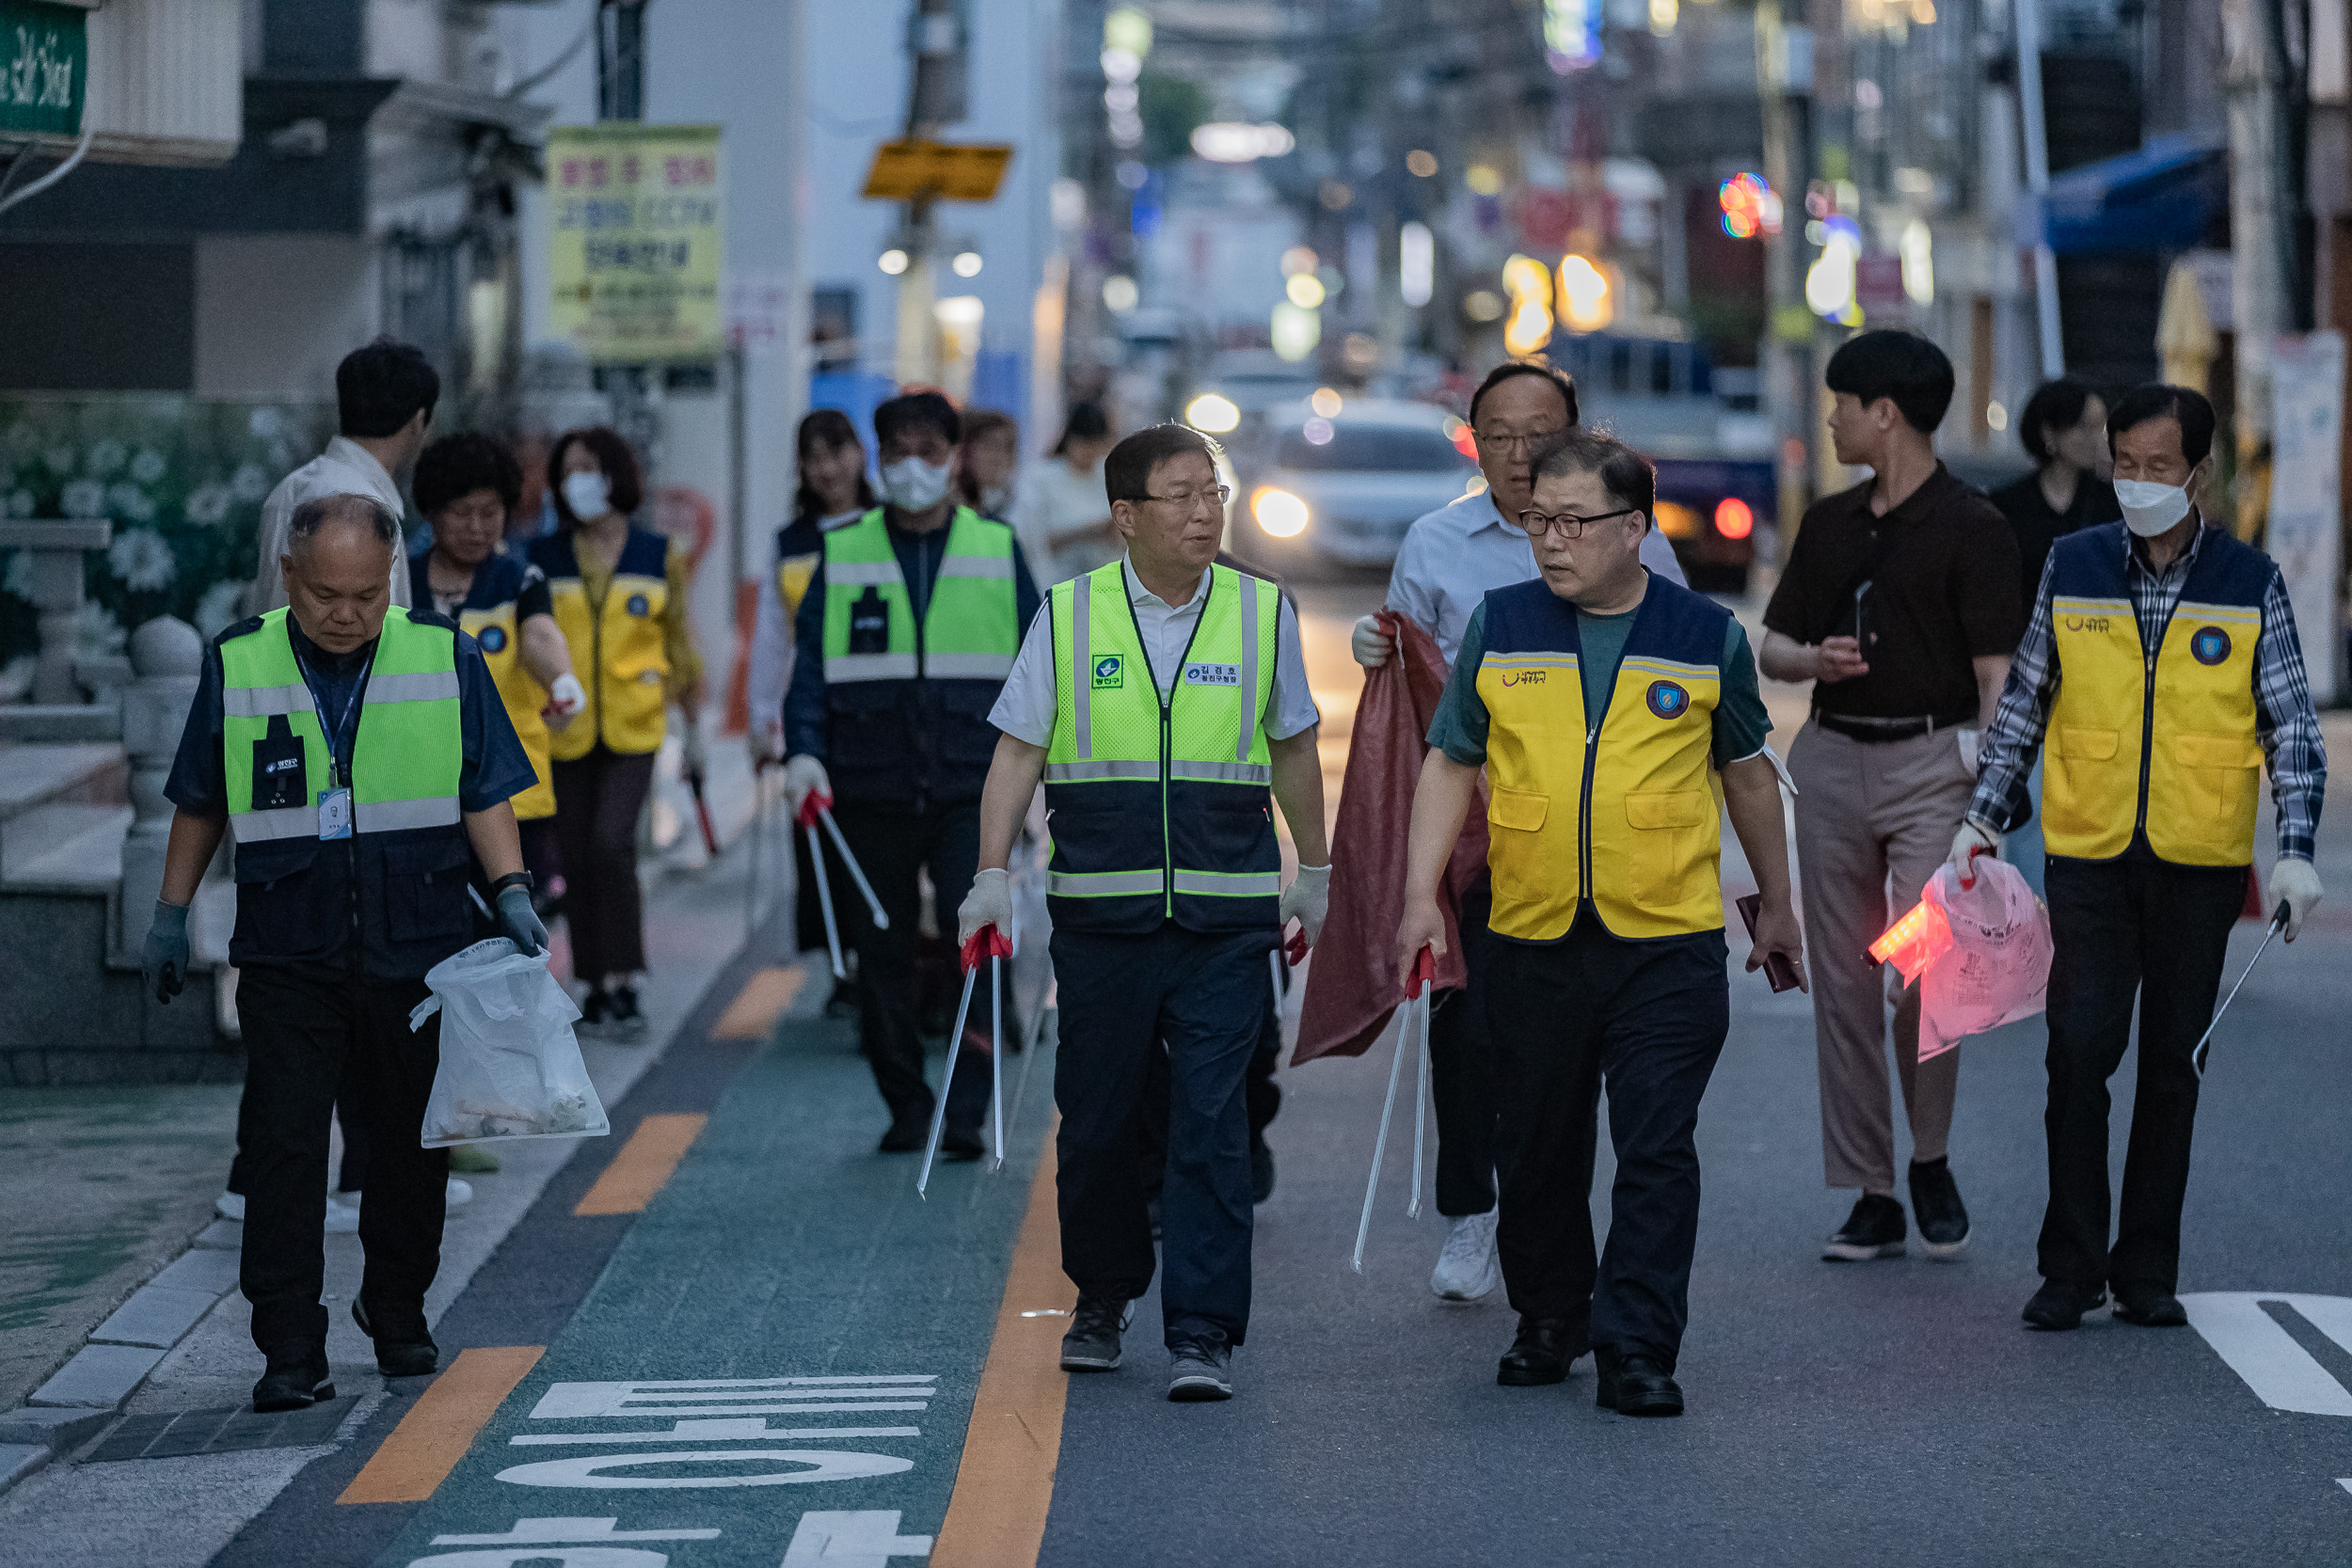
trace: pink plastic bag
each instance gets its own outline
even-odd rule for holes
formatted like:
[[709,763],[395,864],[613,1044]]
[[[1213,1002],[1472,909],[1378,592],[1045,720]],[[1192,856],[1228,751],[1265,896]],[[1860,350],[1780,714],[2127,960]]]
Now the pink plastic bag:
[[1980,1033],[2044,1010],[2053,945],[2047,912],[2015,866],[1988,858],[1976,861],[1974,887],[1963,888],[1949,864],[1940,868],[1923,891],[1923,903],[1942,910],[1953,944],[1926,967],[1922,982],[1918,1054],[1923,1061],[1954,1048],[1964,1036]]

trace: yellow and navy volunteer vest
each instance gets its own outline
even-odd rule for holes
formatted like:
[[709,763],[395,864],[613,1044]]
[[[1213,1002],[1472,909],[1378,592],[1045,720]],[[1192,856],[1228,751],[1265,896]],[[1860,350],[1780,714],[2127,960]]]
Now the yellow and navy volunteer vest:
[[2220,531],[2207,529],[2153,657],[2145,649],[2126,578],[2124,526],[2119,522],[2064,535],[2052,549],[2051,578],[2054,645],[2059,679],[2045,735],[2043,830],[2049,854],[2078,859],[2109,860],[2127,850],[2139,831],[2157,858],[2187,865],[2237,866],[2251,862],[2260,769],[2265,762],[2253,694],[2253,662],[2272,566],[2268,558]]
[[816,571],[823,561],[822,539],[812,524],[795,524],[778,531],[776,537],[776,585],[788,641],[790,630]]
[[987,720],[1017,654],[1021,638],[1012,530],[958,506],[938,546],[939,567],[919,623],[882,508],[823,536],[822,663],[827,705],[826,767],[840,798],[869,803],[951,805],[977,800],[998,736]]
[[469,940],[473,919],[465,888],[470,848],[462,828],[463,725],[453,624],[434,614],[389,609],[365,679],[350,751],[350,837],[322,840],[320,796],[337,784],[327,736],[289,635],[285,608],[242,623],[222,635],[223,768],[240,899],[230,955],[236,964],[332,959],[357,941],[368,973],[388,977],[418,976]]
[[630,527],[599,612],[589,601],[578,562],[574,533],[569,529],[530,542],[530,558],[548,578],[554,617],[565,637],[588,702],[567,728],[548,733],[548,752],[556,760],[574,760],[588,754],[599,740],[612,752],[636,755],[658,751],[665,735],[668,661],[661,618],[667,603],[667,539],[661,534]]
[[1626,642],[1603,713],[1586,712],[1576,610],[1538,580],[1490,592],[1485,597],[1486,651],[1474,685],[1490,716],[1487,749],[1493,932],[1524,942],[1550,942],[1567,935],[1587,897],[1609,933],[1631,940],[1664,938],[1721,928],[1720,809],[1711,769],[1712,714],[1720,700],[1727,611],[1700,595],[1653,575]]
[[1047,904],[1056,927],[1123,934],[1149,934],[1168,920],[1201,932],[1276,927],[1279,889],[1279,851],[1269,807],[1272,768],[1263,722],[1276,664],[1280,594],[1272,583],[1222,565],[1212,566],[1199,620],[1163,702],[1134,613],[1122,562],[1114,562],[1052,589],[1048,604],[1056,659],[1057,711],[1043,777],[1052,839]]
[[[521,661],[517,599],[529,570],[522,562],[502,552],[493,552],[478,564],[468,594],[454,615],[461,629],[474,639],[499,690],[509,720],[533,768],[536,784],[510,801],[518,821],[550,816],[556,808],[548,755],[549,730],[542,715],[549,694]],[[432,606],[428,554],[412,557],[412,599],[419,606]]]

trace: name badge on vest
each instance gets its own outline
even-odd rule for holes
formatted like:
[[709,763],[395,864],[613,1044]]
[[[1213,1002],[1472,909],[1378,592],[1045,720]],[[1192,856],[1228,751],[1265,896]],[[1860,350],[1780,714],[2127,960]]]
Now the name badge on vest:
[[878,655],[889,652],[889,608],[876,586],[868,585],[863,594],[850,605],[849,653],[861,655]]
[[1237,688],[1241,685],[1241,672],[1239,664],[1193,662],[1184,666],[1182,678],[1185,685],[1204,687]]
[[351,788],[345,787],[322,790],[318,798],[319,839],[324,840],[350,839],[353,835],[353,805]]
[[310,802],[310,795],[307,785],[307,765],[302,740],[290,735],[267,736],[253,742],[252,773],[252,805],[256,812],[295,808]]

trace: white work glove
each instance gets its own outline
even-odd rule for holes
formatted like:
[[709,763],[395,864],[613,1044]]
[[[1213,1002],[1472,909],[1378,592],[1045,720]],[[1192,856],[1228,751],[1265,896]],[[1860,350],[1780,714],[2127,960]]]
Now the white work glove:
[[2298,858],[2282,858],[2274,864],[2269,890],[2269,907],[2273,912],[2282,900],[2289,911],[2283,935],[2290,943],[2296,938],[2308,914],[2323,898],[2322,883],[2311,862]]
[[1278,927],[1286,928],[1294,917],[1298,919],[1308,946],[1311,948],[1318,940],[1327,915],[1330,865],[1327,863],[1319,866],[1299,865],[1295,879],[1281,894],[1278,910]]
[[682,726],[681,748],[681,773],[687,779],[699,780],[707,778],[707,756],[700,724],[695,717],[688,714]]
[[1375,615],[1365,615],[1355,622],[1351,634],[1351,653],[1358,663],[1366,669],[1379,668],[1389,661],[1395,648],[1391,639],[1383,631]]
[[1971,863],[1977,854],[1997,855],[2000,840],[1972,821],[1963,819],[1953,840],[1948,859],[1963,888],[1973,887],[1976,879]]
[[1009,933],[1011,927],[1011,902],[1008,874],[1004,869],[985,868],[977,872],[969,893],[958,910],[958,943],[960,948],[986,927],[993,926],[1001,932]]
[[584,706],[587,693],[574,673],[566,672],[558,676],[548,690],[548,701],[544,715],[556,729],[564,729],[578,716]]
[[787,807],[796,817],[800,816],[803,803],[812,794],[831,800],[832,794],[829,778],[823,764],[813,756],[803,753],[787,758],[784,772],[784,789]]

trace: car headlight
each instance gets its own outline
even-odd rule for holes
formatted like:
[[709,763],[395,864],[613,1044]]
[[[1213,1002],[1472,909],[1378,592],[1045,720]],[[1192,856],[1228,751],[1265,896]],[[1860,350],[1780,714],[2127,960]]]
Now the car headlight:
[[1268,535],[1279,538],[1295,538],[1306,530],[1311,520],[1310,511],[1304,500],[1290,492],[1275,486],[1260,486],[1251,497],[1251,512],[1261,529]]
[[1236,429],[1240,421],[1240,412],[1237,406],[1226,397],[1209,391],[1197,397],[1187,405],[1184,421],[1195,429],[1213,435],[1224,435]]

